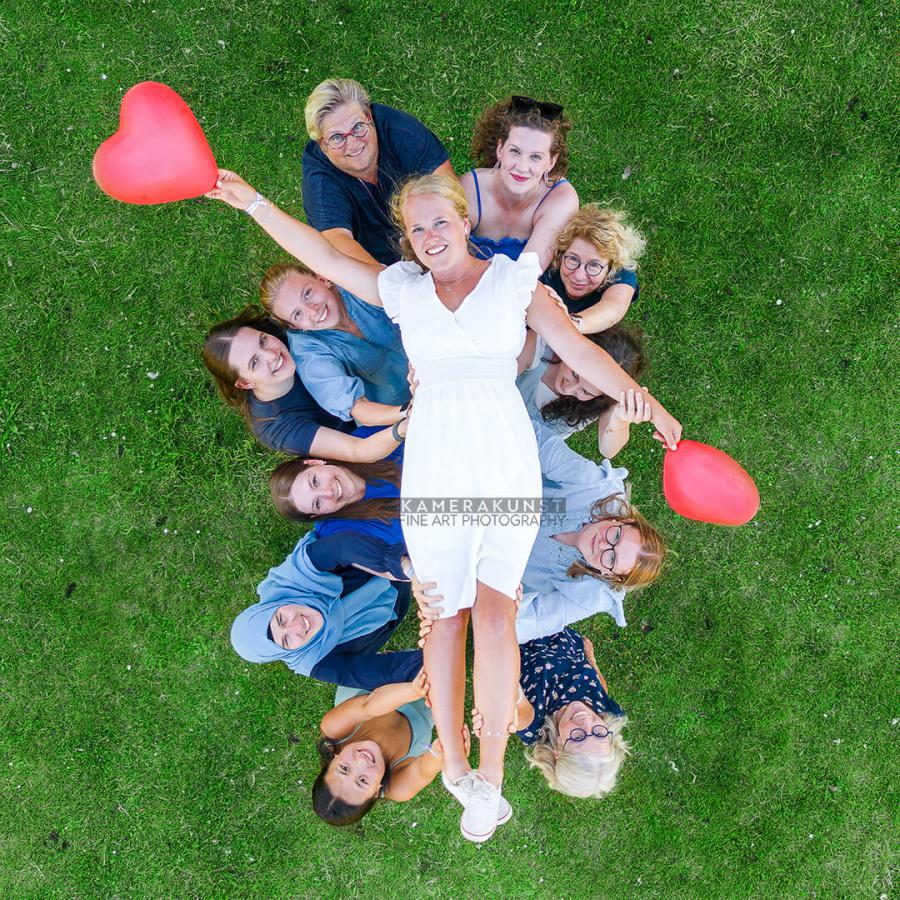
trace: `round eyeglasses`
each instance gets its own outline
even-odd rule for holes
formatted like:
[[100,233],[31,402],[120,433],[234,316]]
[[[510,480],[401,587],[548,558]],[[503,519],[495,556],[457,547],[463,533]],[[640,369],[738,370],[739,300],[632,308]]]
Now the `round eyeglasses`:
[[602,740],[612,735],[613,731],[603,724],[596,724],[589,732],[581,728],[573,728],[568,739],[564,742],[563,751],[569,742],[580,743],[586,740],[590,737],[594,737]]
[[344,148],[349,137],[354,137],[358,139],[362,139],[366,137],[371,126],[371,122],[359,121],[349,131],[344,133],[338,132],[332,133],[328,138],[323,140],[324,144],[333,150],[340,150]]
[[584,263],[581,260],[577,255],[571,254],[564,254],[561,261],[568,272],[576,272],[583,264],[586,274],[590,277],[597,277],[609,268],[609,264],[594,260]]
[[604,539],[609,546],[601,552],[599,559],[602,566],[613,572],[616,561],[616,555],[615,546],[620,542],[623,532],[623,524],[608,526],[604,534]]

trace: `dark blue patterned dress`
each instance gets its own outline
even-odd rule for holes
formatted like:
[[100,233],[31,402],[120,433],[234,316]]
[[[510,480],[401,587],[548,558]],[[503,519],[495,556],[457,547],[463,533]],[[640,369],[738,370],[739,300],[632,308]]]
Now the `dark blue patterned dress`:
[[562,631],[550,636],[529,641],[520,646],[521,666],[520,684],[535,713],[533,721],[517,733],[522,742],[529,745],[536,743],[545,718],[573,701],[580,700],[596,712],[619,716],[624,715],[623,710],[605,690],[595,670],[586,656],[582,636],[568,626]]

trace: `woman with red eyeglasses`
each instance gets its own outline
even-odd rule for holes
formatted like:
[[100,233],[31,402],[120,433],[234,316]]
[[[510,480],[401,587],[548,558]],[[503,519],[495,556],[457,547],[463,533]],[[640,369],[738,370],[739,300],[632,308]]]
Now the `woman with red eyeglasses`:
[[459,178],[466,192],[472,225],[470,239],[483,257],[488,258],[498,253],[517,259],[524,250],[537,253],[543,271],[553,258],[557,234],[578,208],[578,194],[565,177],[568,167],[566,140],[571,124],[561,106],[520,96],[512,96],[487,108],[476,125],[472,143],[472,154],[477,166]]

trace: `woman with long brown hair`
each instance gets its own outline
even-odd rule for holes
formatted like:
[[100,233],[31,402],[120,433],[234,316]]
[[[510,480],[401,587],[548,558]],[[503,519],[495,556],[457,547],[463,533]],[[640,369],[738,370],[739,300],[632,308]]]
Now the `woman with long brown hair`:
[[384,461],[370,464],[336,463],[313,459],[296,459],[280,464],[269,477],[273,502],[278,512],[291,521],[313,524],[316,540],[310,547],[310,557],[318,570],[332,571],[349,566],[396,580],[407,580],[411,569],[400,521],[400,478],[402,459],[402,445]]

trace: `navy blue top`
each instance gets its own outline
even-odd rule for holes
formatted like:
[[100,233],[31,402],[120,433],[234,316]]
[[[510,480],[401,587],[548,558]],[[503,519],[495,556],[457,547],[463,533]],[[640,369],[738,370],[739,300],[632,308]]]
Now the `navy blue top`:
[[[389,572],[394,579],[406,579],[399,562],[407,552],[399,516],[388,521],[332,518],[316,522],[314,528],[317,539],[309,548],[309,554],[314,566],[321,571],[335,571],[338,567],[351,566],[355,563],[377,572]],[[400,497],[400,488],[386,481],[367,482],[364,499]],[[402,467],[404,445],[400,444],[386,459]],[[353,432],[354,436],[365,437],[381,429],[374,426],[363,426]]]
[[610,281],[597,290],[582,298],[574,299],[570,298],[567,293],[559,271],[551,268],[546,271],[540,278],[541,282],[553,288],[563,300],[570,315],[578,315],[599,302],[607,289],[617,284],[625,284],[634,288],[634,293],[631,299],[632,304],[638,300],[639,290],[637,272],[625,269],[619,269]]
[[308,223],[319,231],[340,228],[349,229],[356,241],[381,263],[389,265],[400,260],[399,248],[389,209],[390,198],[400,184],[411,176],[431,173],[449,159],[448,153],[438,138],[418,120],[407,113],[376,103],[371,106],[378,142],[377,184],[373,185],[334,167],[315,140],[308,143],[302,155],[302,192],[304,208]]
[[534,708],[534,720],[517,734],[525,744],[536,744],[545,719],[569,703],[579,699],[597,713],[609,713],[615,716],[624,715],[621,707],[606,692],[595,669],[585,655],[583,637],[569,626],[562,631],[550,636],[529,641],[520,646],[521,662],[520,684],[526,697]]
[[[310,676],[321,681],[372,691],[381,685],[413,681],[422,666],[422,651],[410,650],[391,652],[378,652],[399,626],[408,610],[411,600],[410,585],[398,584],[393,618],[371,634],[361,636],[336,647],[316,664],[311,671]],[[349,593],[371,576],[357,570],[349,570],[341,575],[345,593]]]
[[252,431],[261,443],[271,449],[301,456],[307,456],[319,427],[326,427],[345,432],[353,431],[353,422],[347,423],[323,410],[315,401],[298,376],[295,374],[293,386],[287,394],[272,401],[261,401],[251,392],[247,395]]

